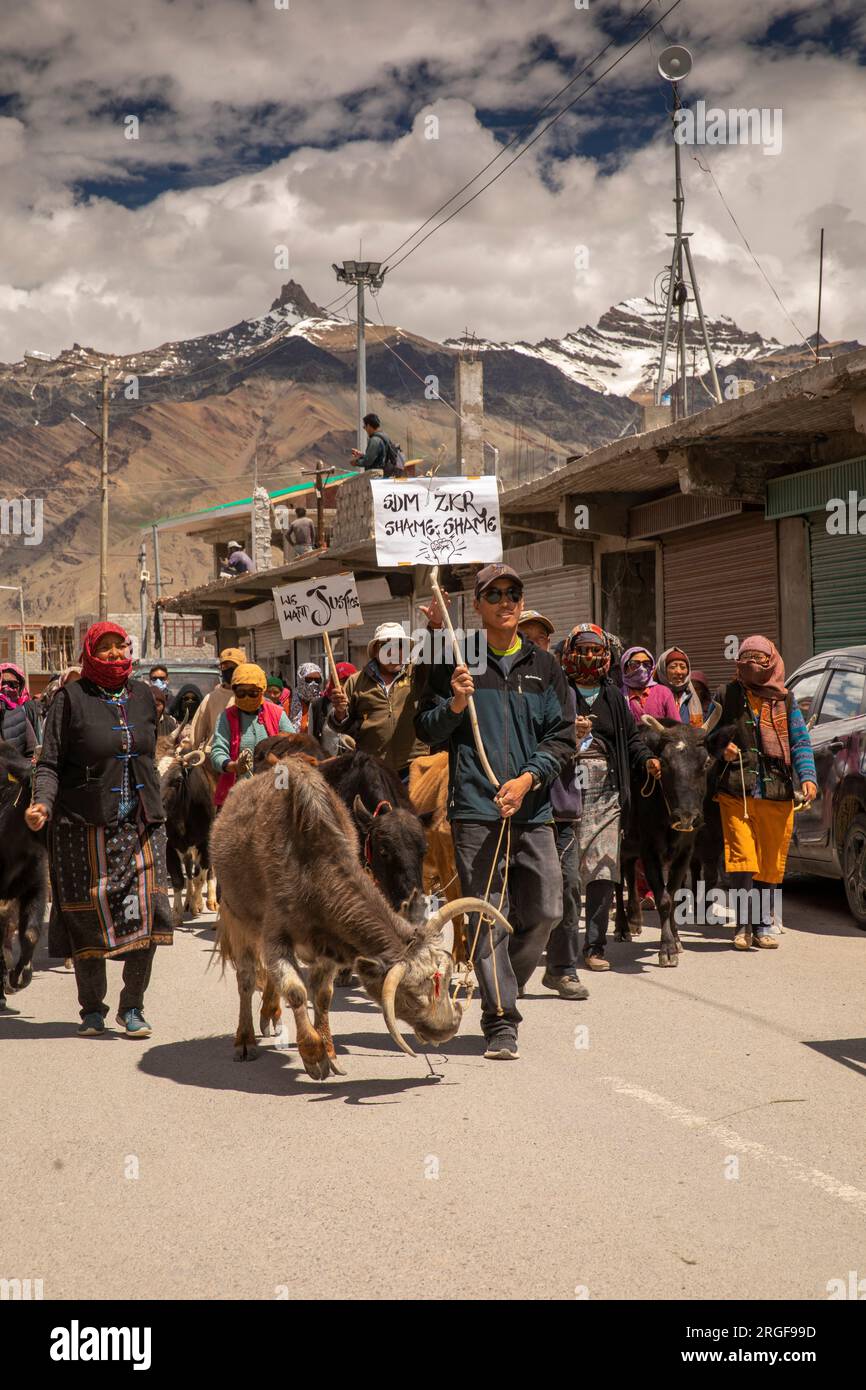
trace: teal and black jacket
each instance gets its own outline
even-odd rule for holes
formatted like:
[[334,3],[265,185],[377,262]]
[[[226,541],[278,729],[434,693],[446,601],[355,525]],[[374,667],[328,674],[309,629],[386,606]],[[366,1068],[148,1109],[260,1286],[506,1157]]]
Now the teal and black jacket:
[[[485,751],[496,776],[503,782],[530,771],[542,780],[538,789],[529,791],[513,820],[519,824],[545,824],[553,822],[549,788],[575,755],[574,719],[565,713],[568,687],[556,658],[523,638],[521,650],[513,657],[507,677],[495,656],[488,649],[486,670],[482,675],[473,674],[475,707]],[[449,755],[448,820],[497,821],[501,818],[493,800],[495,791],[481,765],[475,747],[468,710],[455,714],[450,710],[452,664],[431,666],[414,723],[420,741],[433,747],[447,744]]]

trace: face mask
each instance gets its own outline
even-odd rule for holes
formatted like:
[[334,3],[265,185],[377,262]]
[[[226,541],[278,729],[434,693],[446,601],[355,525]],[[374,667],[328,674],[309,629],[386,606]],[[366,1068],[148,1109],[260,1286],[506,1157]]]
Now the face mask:
[[167,690],[167,681],[162,678],[153,678],[152,684],[157,688],[163,690]]
[[642,689],[648,685],[651,677],[651,669],[647,666],[640,666],[626,672],[624,676],[625,683],[631,688]]
[[252,713],[257,711],[260,707],[263,701],[263,694],[260,693],[255,696],[239,697],[235,695],[235,701],[236,705],[241,711]]
[[235,668],[230,668],[225,670],[221,671],[221,685],[231,688],[231,681]]
[[576,663],[578,676],[593,676],[603,673],[607,657],[603,654],[599,656],[588,655],[578,650]]
[[609,660],[609,653],[603,652],[599,655],[588,655],[582,645],[564,648],[562,659],[562,668],[567,677],[579,682],[583,679],[593,680],[606,673]]

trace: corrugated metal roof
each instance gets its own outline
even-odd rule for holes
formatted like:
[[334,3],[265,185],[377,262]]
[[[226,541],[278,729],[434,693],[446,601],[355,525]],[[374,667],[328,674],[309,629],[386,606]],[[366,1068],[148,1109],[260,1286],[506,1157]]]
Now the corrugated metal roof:
[[700,495],[678,493],[630,508],[628,516],[628,539],[643,539],[724,517],[739,514],[742,510],[742,502],[736,499],[707,497]]

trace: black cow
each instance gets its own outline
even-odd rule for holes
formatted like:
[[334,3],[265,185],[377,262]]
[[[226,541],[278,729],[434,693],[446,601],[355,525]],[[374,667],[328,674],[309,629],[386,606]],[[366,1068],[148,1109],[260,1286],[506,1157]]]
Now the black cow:
[[681,946],[673,913],[674,899],[689,870],[696,836],[703,824],[708,772],[730,739],[732,728],[700,728],[671,719],[659,720],[644,715],[642,721],[644,737],[654,756],[660,760],[662,771],[658,780],[642,775],[633,776],[630,812],[624,835],[622,850],[623,875],[629,894],[628,921],[624,920],[622,901],[618,901],[616,934],[620,940],[640,931],[640,907],[635,884],[635,864],[639,857],[656,902],[661,928],[659,965],[676,967]]
[[[14,990],[26,987],[32,979],[32,962],[45,914],[48,894],[48,863],[45,829],[35,834],[25,825],[24,814],[30,803],[29,779],[32,769],[30,760],[17,753],[10,744],[0,740],[0,890],[0,899],[17,905],[19,957],[9,973],[9,983]],[[0,1012],[5,1006],[6,963],[4,951],[0,949]],[[8,781],[10,775],[17,781]]]
[[205,753],[201,750],[168,754],[158,745],[161,795],[166,819],[167,867],[174,892],[174,926],[182,926],[187,867],[190,872],[191,893],[187,904],[195,914],[203,912],[201,880],[203,873],[206,878],[208,911],[216,911],[215,880],[210,867],[209,838],[214,815],[212,784],[204,765]]

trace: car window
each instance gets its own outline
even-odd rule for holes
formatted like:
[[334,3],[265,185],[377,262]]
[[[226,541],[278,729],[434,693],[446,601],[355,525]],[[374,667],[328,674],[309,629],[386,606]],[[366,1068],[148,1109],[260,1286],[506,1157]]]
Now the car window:
[[823,668],[815,672],[810,673],[793,682],[790,688],[805,720],[809,719],[814,699],[825,673],[825,669]]
[[855,717],[860,713],[866,681],[866,673],[859,671],[835,670],[831,675],[821,706],[818,721],[819,725]]

